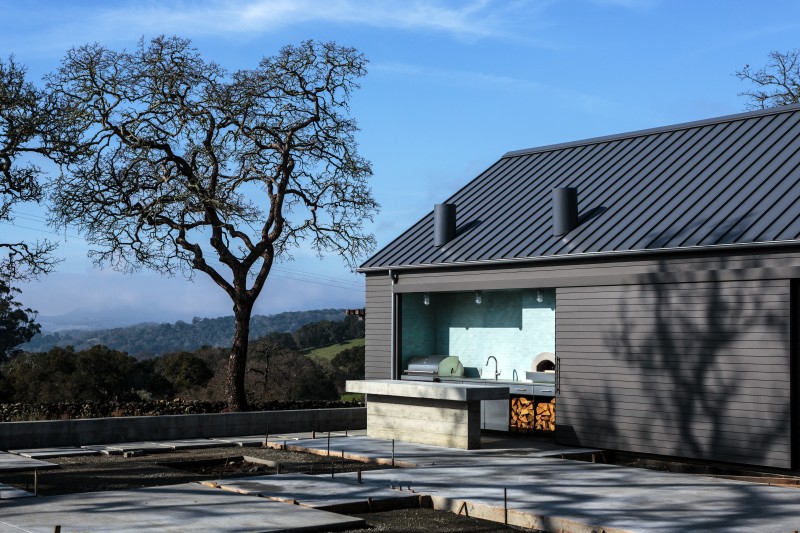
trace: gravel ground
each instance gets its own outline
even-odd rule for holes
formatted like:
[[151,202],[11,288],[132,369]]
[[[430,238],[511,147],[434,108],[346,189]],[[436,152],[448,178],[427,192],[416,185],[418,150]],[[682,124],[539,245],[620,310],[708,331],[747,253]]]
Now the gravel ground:
[[[243,455],[281,464],[281,472],[294,472],[330,474],[332,467],[337,472],[386,468],[379,465],[349,461],[311,454],[253,447],[225,447],[195,450],[175,451],[126,458],[120,455],[104,455],[56,458],[46,460],[60,465],[58,469],[40,471],[38,477],[39,495],[52,495],[125,489],[185,483],[205,480],[275,473],[275,467],[240,461]],[[354,533],[373,532],[413,533],[432,532],[501,532],[520,531],[496,523],[429,509],[407,509],[362,515],[358,515],[367,521],[368,529],[350,530]],[[0,483],[33,491],[34,478],[32,473],[0,474]]]
[[[444,533],[470,532],[475,533],[492,533],[522,531],[493,522],[457,515],[447,512],[428,509],[410,509],[360,515],[355,515],[366,520],[369,528],[348,531],[351,533],[389,532],[394,533],[425,533],[429,532]],[[538,533],[533,530],[524,530],[525,532]]]

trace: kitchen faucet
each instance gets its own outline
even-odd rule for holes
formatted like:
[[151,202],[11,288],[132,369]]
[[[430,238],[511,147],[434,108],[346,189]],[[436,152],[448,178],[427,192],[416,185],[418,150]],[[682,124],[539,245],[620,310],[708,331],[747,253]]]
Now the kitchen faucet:
[[495,365],[495,372],[494,374],[495,378],[493,379],[497,380],[501,372],[499,371],[498,370],[498,364],[497,360],[495,356],[489,356],[488,358],[485,366],[488,366],[490,360],[494,359]]

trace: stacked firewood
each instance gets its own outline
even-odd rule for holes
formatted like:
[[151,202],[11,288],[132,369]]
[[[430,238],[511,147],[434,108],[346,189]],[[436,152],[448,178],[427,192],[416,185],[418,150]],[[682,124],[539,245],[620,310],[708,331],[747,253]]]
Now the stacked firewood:
[[511,427],[521,429],[533,429],[534,425],[534,403],[530,400],[524,397],[512,397],[511,402]]
[[555,429],[555,397],[549,402],[541,402],[536,405],[535,414],[535,430],[554,431]]

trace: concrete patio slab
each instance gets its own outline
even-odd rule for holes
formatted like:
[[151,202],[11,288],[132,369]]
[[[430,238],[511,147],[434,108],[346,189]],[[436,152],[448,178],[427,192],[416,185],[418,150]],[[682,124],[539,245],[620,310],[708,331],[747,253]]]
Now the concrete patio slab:
[[712,477],[665,473],[610,465],[583,463],[559,459],[527,458],[522,462],[510,457],[505,464],[497,460],[489,465],[473,464],[469,468],[453,465],[390,472],[380,471],[369,472],[363,478],[366,483],[409,484],[417,491],[431,496],[437,508],[455,511],[465,502],[471,516],[498,521],[504,520],[504,488],[508,494],[509,524],[548,530],[575,529],[579,523],[593,529],[601,528],[607,531],[666,532],[675,531],[726,531],[747,532],[794,531],[800,521],[800,490],[723,480]]
[[23,471],[28,471],[50,469],[59,467],[59,465],[10,453],[0,451],[0,473],[5,473]]
[[332,479],[328,477],[299,474],[284,474],[278,475],[250,477],[202,482],[205,486],[213,487],[249,495],[259,496],[279,501],[294,503],[304,506],[343,513],[364,513],[373,511],[417,507],[419,502],[419,495],[384,488],[373,485],[358,484],[351,477],[346,481]]
[[152,442],[130,442],[126,443],[122,443],[82,446],[82,448],[91,450],[95,450],[108,455],[116,455],[131,451],[141,451],[148,454],[157,453],[163,453],[172,451],[171,447],[165,446]]
[[[287,440],[304,440],[327,439],[329,432],[323,431],[317,431],[313,432],[293,433],[285,433],[274,435],[270,435],[270,440],[274,439]],[[352,430],[348,431],[330,431],[330,438],[335,438],[362,435],[360,436],[366,436],[366,430]]]
[[[522,527],[555,531],[563,530],[586,532],[603,530],[607,533],[626,531],[641,532],[776,532],[795,531],[800,521],[800,489],[734,481],[708,476],[666,473],[642,469],[567,460],[548,456],[559,451],[556,444],[531,440],[529,449],[517,447],[491,450],[466,451],[395,442],[396,460],[431,466],[362,472],[363,484],[384,488],[400,486],[417,494],[429,495],[436,509],[466,513],[474,517],[503,522]],[[387,442],[375,439],[356,437],[337,440],[337,447],[344,450],[346,456],[360,455],[385,459]],[[296,450],[304,447],[319,453],[320,443],[306,440],[295,444]],[[348,473],[336,477],[341,480],[354,481],[356,474]],[[568,453],[584,449],[561,447]],[[504,491],[508,501],[507,514],[504,506]]]
[[55,448],[42,448],[22,450],[9,450],[9,452],[18,455],[25,457],[37,459],[44,459],[75,456],[85,456],[98,455],[100,451],[76,447],[59,447]]
[[267,532],[318,531],[332,531],[361,526],[364,520],[308,508],[206,487],[194,483],[132,490],[88,493],[21,500],[6,504],[0,500],[0,531],[24,531],[34,533],[51,533],[58,524],[62,531],[137,533],[144,531],[213,531],[217,533],[249,531]]
[[213,438],[217,441],[229,443],[234,446],[245,447],[259,447],[263,445],[265,437],[264,435],[251,435],[249,436],[218,437]]
[[[518,439],[482,437],[482,450],[467,450],[398,441],[371,438],[364,436],[354,436],[330,441],[330,454],[340,458],[343,453],[347,459],[387,464],[391,464],[394,449],[394,465],[400,467],[411,467],[447,464],[460,464],[473,461],[489,461],[492,457],[523,456],[542,457],[573,453],[588,453],[601,451],[593,449],[562,446],[548,440],[540,441],[529,439]],[[304,451],[327,456],[328,450],[327,439],[302,439],[288,445],[289,450]]]
[[180,440],[159,441],[156,444],[175,450],[202,449],[207,448],[234,446],[234,443],[213,439],[178,439]]
[[0,500],[26,498],[36,496],[31,492],[30,492],[11,486],[0,483]]

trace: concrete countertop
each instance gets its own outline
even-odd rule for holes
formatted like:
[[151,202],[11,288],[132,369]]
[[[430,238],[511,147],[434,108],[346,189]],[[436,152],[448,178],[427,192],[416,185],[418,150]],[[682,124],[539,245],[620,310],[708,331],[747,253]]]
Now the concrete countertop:
[[496,380],[488,378],[460,377],[454,377],[440,376],[439,378],[443,383],[454,382],[480,383],[486,385],[492,384],[512,386],[517,385],[553,385],[555,381],[542,381],[518,380],[500,379]]
[[457,401],[463,402],[502,399],[507,399],[509,395],[509,389],[508,385],[465,384],[391,380],[381,380],[346,381],[346,392],[356,393],[427,399]]

